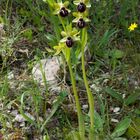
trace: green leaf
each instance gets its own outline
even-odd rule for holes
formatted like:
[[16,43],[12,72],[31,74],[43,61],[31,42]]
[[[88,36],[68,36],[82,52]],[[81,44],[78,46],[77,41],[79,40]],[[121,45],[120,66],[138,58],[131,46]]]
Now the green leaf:
[[95,111],[94,114],[95,125],[95,129],[99,130],[100,131],[104,130],[103,129],[103,126],[104,122],[99,114]]
[[4,23],[4,21],[2,17],[0,15],[0,23]]
[[43,140],[50,140],[50,139],[46,134],[44,137],[43,135]]
[[111,57],[115,59],[119,59],[123,57],[124,56],[124,52],[120,50],[116,49],[115,49],[111,51]]
[[42,126],[41,129],[41,131],[43,131],[45,126],[49,121],[55,113],[60,105],[64,100],[67,95],[67,92],[64,91],[60,93],[58,98],[57,99],[54,103],[50,114],[48,116],[46,120]]
[[26,93],[26,92],[21,95],[21,98],[20,103],[21,101],[20,112],[21,114],[28,122],[36,124],[35,123],[35,121],[33,120],[24,113],[24,108],[23,110],[24,106],[24,97]]
[[66,140],[80,140],[80,136],[78,132],[74,131],[70,132],[66,138]]
[[112,36],[113,36],[119,31],[117,30],[113,29],[111,30],[107,30],[104,34],[102,38],[100,40],[98,47],[106,46],[109,42]]
[[51,44],[50,46],[55,46],[53,45],[57,44],[57,41],[55,36],[51,34],[49,34],[49,33],[44,36],[47,38],[47,42]]
[[33,35],[32,37],[33,32],[32,34],[32,29],[29,28],[29,29],[24,30],[23,32],[23,36],[30,40],[32,40]]
[[119,138],[114,138],[114,140],[126,140],[128,139],[121,137],[117,137]]
[[125,105],[128,105],[133,103],[137,100],[139,99],[140,95],[140,88],[138,91],[137,89],[134,93],[130,93],[132,94],[130,95],[126,98],[124,102],[125,102]]
[[67,47],[64,47],[62,50],[63,53],[67,62],[69,61],[70,57],[70,55],[71,49]]
[[82,46],[86,47],[87,42],[87,38],[88,34],[87,36],[87,31],[85,27],[82,31]]
[[131,121],[131,119],[127,117],[126,118],[119,122],[119,123],[116,127],[113,133],[111,134],[112,138],[118,137],[123,135],[126,131],[130,125]]
[[105,102],[104,104],[103,99],[98,93],[97,95],[97,100],[100,108],[101,116],[104,122],[105,120],[105,115],[106,117],[105,108]]
[[52,8],[55,2],[54,1],[54,0],[42,0],[47,3],[48,3]]
[[136,119],[135,117],[132,121],[132,124],[130,125],[126,134],[128,137],[136,137],[140,138],[140,119],[138,116]]
[[55,51],[47,47],[45,47],[45,50],[50,53],[53,53]]
[[108,87],[106,88],[105,89],[106,94],[107,93],[119,101],[123,103],[123,99],[121,94],[120,94],[114,90]]

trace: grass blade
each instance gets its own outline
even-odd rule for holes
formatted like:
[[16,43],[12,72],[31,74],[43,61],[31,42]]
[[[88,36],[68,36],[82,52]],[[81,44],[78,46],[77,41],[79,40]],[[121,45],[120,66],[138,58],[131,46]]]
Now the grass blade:
[[120,94],[114,90],[108,87],[105,89],[105,92],[112,96],[114,98],[123,103],[123,99],[121,94]]
[[53,105],[51,113],[49,114],[46,120],[42,126],[41,129],[41,131],[43,131],[45,126],[49,121],[53,115],[54,115],[57,110],[59,106],[64,100],[67,95],[68,94],[64,91],[62,92],[61,92],[57,100]]

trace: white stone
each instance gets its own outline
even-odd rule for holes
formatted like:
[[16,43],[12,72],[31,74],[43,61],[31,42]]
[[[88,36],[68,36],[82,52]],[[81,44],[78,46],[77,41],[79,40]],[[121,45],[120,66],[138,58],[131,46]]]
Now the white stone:
[[84,104],[86,105],[84,105],[81,107],[85,110],[86,109],[88,109],[88,105]]
[[10,80],[14,78],[14,75],[12,71],[8,73],[8,79]]
[[112,118],[111,121],[112,122],[117,123],[120,122],[116,119]]
[[122,96],[123,100],[126,96],[126,94],[123,94]]
[[11,115],[15,116],[19,113],[18,112],[17,110],[14,110],[10,112],[11,114]]
[[101,89],[98,85],[94,84],[93,84],[89,87],[92,89],[96,91],[96,92],[100,92],[101,90]]
[[115,107],[113,110],[114,113],[116,113],[120,111],[120,107]]
[[45,85],[44,82],[43,77],[43,73],[45,76],[47,82],[49,82],[47,83],[51,85],[52,84],[57,83],[57,73],[59,69],[60,71],[60,64],[57,57],[51,57],[53,58],[39,60],[41,61],[39,62],[33,67],[32,72],[34,80],[36,80],[39,84],[44,85]]
[[25,122],[22,122],[20,125],[20,127],[24,127],[25,126]]
[[43,118],[41,117],[39,117],[39,121],[42,122],[43,122]]
[[16,121],[21,123],[24,122],[25,122],[25,118],[20,114],[17,114],[14,120],[12,121]]

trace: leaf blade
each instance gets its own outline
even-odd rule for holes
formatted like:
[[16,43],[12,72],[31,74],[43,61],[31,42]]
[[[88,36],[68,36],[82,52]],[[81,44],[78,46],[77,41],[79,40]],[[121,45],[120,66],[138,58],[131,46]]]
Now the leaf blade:
[[131,121],[131,119],[127,117],[124,117],[126,118],[119,122],[119,123],[114,130],[115,131],[111,134],[112,138],[118,137],[124,134],[130,125]]

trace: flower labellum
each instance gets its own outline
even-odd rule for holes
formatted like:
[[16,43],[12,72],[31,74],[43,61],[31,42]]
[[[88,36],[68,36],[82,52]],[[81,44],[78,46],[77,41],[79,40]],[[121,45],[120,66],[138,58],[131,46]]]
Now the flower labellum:
[[82,13],[83,12],[86,10],[86,5],[84,3],[80,2],[77,7],[77,10]]
[[82,19],[84,18],[80,18],[77,23],[77,26],[80,28],[84,28],[86,26],[86,22]]
[[65,17],[68,16],[68,10],[64,7],[61,8],[59,13],[61,17]]
[[73,46],[74,43],[72,38],[70,37],[68,37],[66,41],[67,48],[68,46],[69,48]]

